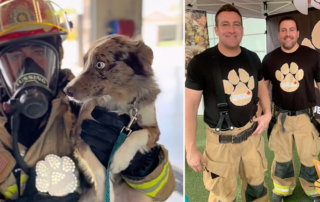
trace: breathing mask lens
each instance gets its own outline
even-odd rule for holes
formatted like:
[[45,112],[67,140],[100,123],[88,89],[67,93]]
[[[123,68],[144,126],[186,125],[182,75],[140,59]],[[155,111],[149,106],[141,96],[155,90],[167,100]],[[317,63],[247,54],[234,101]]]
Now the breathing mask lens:
[[3,49],[0,54],[0,65],[2,80],[4,82],[8,95],[13,99],[20,99],[20,111],[31,118],[35,118],[44,114],[48,107],[48,101],[55,95],[57,86],[59,66],[58,65],[58,54],[54,47],[43,41],[34,40],[26,43],[14,44]]

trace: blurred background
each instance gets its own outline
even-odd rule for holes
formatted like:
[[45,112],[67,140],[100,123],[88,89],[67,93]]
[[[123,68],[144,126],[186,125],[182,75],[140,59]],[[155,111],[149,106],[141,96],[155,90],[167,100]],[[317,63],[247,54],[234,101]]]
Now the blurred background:
[[147,45],[151,47],[154,53],[154,60],[153,67],[156,79],[161,89],[161,93],[156,102],[157,117],[161,132],[160,141],[169,150],[169,158],[174,169],[176,178],[177,186],[176,190],[173,194],[167,201],[172,202],[183,201],[183,146],[184,142],[183,133],[183,96],[184,58],[183,35],[183,0],[164,0],[160,1],[148,0],[52,0],[64,9],[73,25],[72,31],[63,45],[65,54],[62,63],[62,68],[69,68],[76,76],[80,73],[83,65],[82,58],[85,53],[89,48],[91,43],[95,40],[105,35],[117,33],[127,35],[133,38],[140,35]]

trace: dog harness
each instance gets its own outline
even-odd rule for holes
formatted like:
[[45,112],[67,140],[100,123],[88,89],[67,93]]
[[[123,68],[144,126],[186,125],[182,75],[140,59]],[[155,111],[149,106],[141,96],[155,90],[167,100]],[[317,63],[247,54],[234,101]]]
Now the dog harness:
[[132,124],[137,120],[138,110],[138,109],[134,107],[130,109],[130,117],[131,119],[127,127],[125,126],[123,127],[117,140],[115,143],[115,144],[110,155],[110,156],[107,169],[106,184],[105,202],[110,202],[110,186],[109,177],[110,167],[113,157],[115,153],[120,147],[124,142],[127,137],[132,133],[132,130],[130,129]]

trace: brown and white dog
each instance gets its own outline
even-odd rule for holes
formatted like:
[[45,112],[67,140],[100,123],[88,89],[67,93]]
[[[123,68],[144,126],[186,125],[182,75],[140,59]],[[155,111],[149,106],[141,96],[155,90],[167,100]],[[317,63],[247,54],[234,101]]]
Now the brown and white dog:
[[108,111],[115,112],[119,114],[128,114],[133,105],[139,110],[137,123],[142,129],[131,133],[115,154],[111,163],[110,176],[113,189],[110,190],[111,194],[111,201],[122,202],[145,202],[154,201],[149,197],[131,188],[121,179],[120,172],[127,168],[137,151],[144,152],[148,151],[155,145],[159,138],[160,133],[156,118],[155,105],[155,101],[160,90],[154,78],[153,71],[151,67],[153,60],[153,51],[140,40],[132,40],[126,36],[118,35],[111,35],[100,38],[94,42],[84,57],[84,68],[80,75],[75,78],[66,86],[65,91],[70,99],[83,105],[82,106],[76,125],[73,139],[75,146],[75,155],[79,161],[80,167],[85,174],[88,180],[93,184],[93,188],[82,195],[80,201],[85,201],[104,202],[105,192],[106,169],[94,155],[90,148],[80,137],[81,130],[80,125],[84,119],[93,119],[90,114],[95,105],[105,107]]

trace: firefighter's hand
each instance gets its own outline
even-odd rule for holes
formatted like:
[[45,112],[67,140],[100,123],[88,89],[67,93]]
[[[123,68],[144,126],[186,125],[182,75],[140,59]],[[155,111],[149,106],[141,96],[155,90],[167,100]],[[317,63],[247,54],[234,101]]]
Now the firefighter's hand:
[[[115,113],[109,112],[105,109],[101,107],[95,107],[91,114],[94,120],[84,120],[81,126],[82,130],[81,133],[81,137],[90,147],[92,151],[101,163],[106,167],[107,167],[110,155],[116,141],[123,127],[127,125],[130,121],[130,117],[125,114],[120,116]],[[135,123],[131,128],[133,130],[141,129]]]
[[196,172],[199,172],[204,171],[204,167],[203,169],[202,165],[205,166],[206,164],[204,160],[203,156],[196,148],[194,149],[193,149],[188,152],[187,153],[187,162],[190,167]]
[[142,179],[154,171],[155,167],[156,169],[160,163],[159,155],[162,151],[161,150],[161,146],[157,145],[148,152],[144,154],[138,152],[135,156],[131,161],[129,167],[120,173],[126,177],[126,178],[134,180],[140,180]]
[[258,125],[256,129],[253,133],[252,135],[260,134],[264,132],[267,128],[272,117],[271,113],[267,113],[263,115],[253,119],[254,122],[258,122]]

